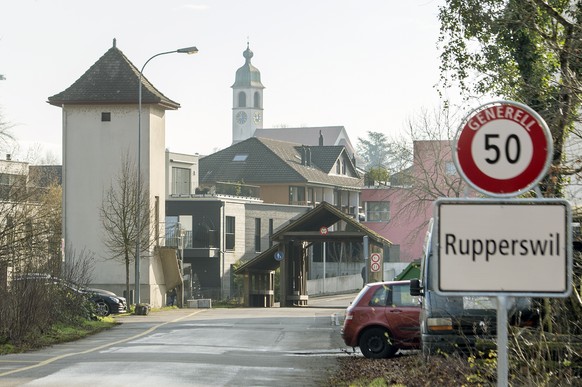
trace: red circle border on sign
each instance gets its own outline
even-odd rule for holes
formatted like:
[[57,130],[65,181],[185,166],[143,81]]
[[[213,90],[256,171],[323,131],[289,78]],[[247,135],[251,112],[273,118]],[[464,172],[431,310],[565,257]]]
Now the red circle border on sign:
[[489,176],[482,172],[474,161],[471,149],[472,142],[476,134],[483,126],[476,130],[472,129],[468,126],[476,114],[468,117],[460,130],[456,144],[456,154],[459,168],[469,183],[482,192],[498,195],[509,195],[522,193],[540,180],[546,170],[551,154],[551,139],[543,121],[534,111],[524,109],[524,105],[503,101],[487,108],[478,110],[478,113],[491,109],[497,109],[500,104],[510,105],[514,109],[518,109],[530,116],[535,120],[528,133],[532,141],[533,149],[532,160],[526,169],[520,175],[507,179],[497,179]]

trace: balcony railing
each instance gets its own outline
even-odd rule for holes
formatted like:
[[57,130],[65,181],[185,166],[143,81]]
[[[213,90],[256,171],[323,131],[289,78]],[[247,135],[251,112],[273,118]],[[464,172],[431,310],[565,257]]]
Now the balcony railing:
[[[199,230],[189,231],[183,231],[181,236],[177,229],[166,229],[165,246],[169,247],[189,249],[208,249],[219,248],[218,230],[208,230],[203,228]],[[181,245],[183,237],[183,245]]]
[[211,187],[200,187],[196,189],[196,194],[224,195],[229,196],[247,197],[254,198],[260,198],[260,187],[241,183],[217,182]]

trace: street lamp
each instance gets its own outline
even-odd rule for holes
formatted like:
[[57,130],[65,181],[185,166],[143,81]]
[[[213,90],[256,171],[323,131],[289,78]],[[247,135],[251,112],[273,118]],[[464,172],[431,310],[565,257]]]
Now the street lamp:
[[198,52],[198,49],[194,46],[171,51],[163,52],[151,56],[143,65],[139,74],[138,97],[138,142],[137,146],[138,150],[137,159],[137,202],[136,227],[137,230],[135,272],[135,301],[136,305],[140,303],[140,263],[141,241],[142,234],[141,231],[141,181],[141,127],[142,105],[142,84],[143,72],[147,64],[153,59],[159,56],[168,54],[177,53],[194,54]]

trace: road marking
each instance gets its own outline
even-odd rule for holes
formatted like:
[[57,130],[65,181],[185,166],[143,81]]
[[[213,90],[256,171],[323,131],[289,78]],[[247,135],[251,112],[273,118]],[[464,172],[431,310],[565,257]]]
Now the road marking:
[[[0,377],[1,377],[28,370],[45,366],[59,360],[72,356],[85,354],[101,350],[105,348],[133,340],[148,334],[161,327],[168,324],[177,322],[185,318],[187,318],[202,312],[206,310],[199,310],[173,320],[161,323],[150,328],[145,331],[128,338],[127,338],[79,352],[70,353],[57,356],[47,359],[36,364],[0,373]],[[14,362],[10,360],[0,360],[0,364]]]

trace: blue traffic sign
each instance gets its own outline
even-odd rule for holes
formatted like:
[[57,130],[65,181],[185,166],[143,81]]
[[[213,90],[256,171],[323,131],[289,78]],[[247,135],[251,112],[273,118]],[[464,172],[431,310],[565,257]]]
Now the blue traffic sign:
[[282,261],[284,258],[284,252],[282,251],[277,251],[274,255],[275,260],[280,261]]

